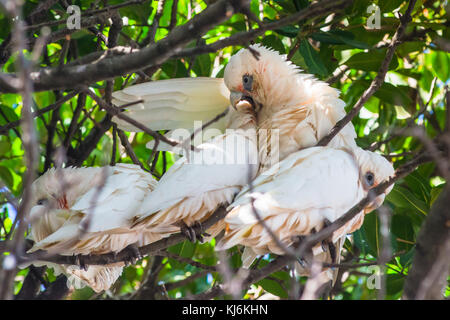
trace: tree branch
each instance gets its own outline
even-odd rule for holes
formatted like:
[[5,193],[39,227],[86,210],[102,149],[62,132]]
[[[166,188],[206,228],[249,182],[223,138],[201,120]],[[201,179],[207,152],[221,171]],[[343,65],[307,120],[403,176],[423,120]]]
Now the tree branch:
[[386,55],[381,65],[377,75],[371,83],[369,87],[358,100],[352,109],[346,116],[336,123],[329,134],[324,137],[318,142],[317,146],[326,146],[339,132],[345,126],[357,115],[363,106],[374,93],[380,88],[383,83],[391,61],[397,47],[401,42],[400,40],[405,32],[406,26],[411,20],[411,13],[417,0],[410,0],[408,7],[404,15],[400,19],[400,24],[397,29],[387,50]]
[[[69,265],[77,265],[77,261],[79,261],[79,257],[73,256],[52,255],[43,250],[39,250],[30,254],[24,254],[19,258],[20,262],[18,263],[28,263],[37,260]],[[130,260],[130,252],[126,249],[117,253],[110,253],[98,255],[88,255],[83,257],[83,262],[87,265],[104,265],[116,262],[125,262]],[[186,240],[186,236],[181,233],[176,233],[169,237],[138,248],[139,252],[142,257],[152,254],[154,254],[171,246]],[[201,227],[194,227],[194,229],[198,229],[197,232],[201,232],[200,228],[206,230],[225,217],[226,213],[226,209],[223,207],[219,207],[208,219],[203,222]]]
[[450,268],[450,207],[449,203],[450,195],[450,187],[448,183],[436,201],[435,201],[419,234],[412,266],[406,279],[403,298],[408,300],[413,299],[442,299],[444,290],[447,284],[447,278]]
[[[168,36],[154,44],[139,51],[125,56],[116,57],[102,60],[95,64],[90,64],[78,66],[67,66],[63,68],[45,68],[30,74],[35,90],[40,91],[54,89],[72,88],[74,85],[87,84],[102,80],[106,80],[145,68],[163,63],[165,61],[191,41],[196,39],[207,31],[213,26],[222,22],[231,17],[233,13],[238,11],[245,1],[243,0],[219,0],[194,17],[185,24],[174,29]],[[0,90],[4,92],[17,92],[19,89],[16,76],[9,74],[0,74]]]

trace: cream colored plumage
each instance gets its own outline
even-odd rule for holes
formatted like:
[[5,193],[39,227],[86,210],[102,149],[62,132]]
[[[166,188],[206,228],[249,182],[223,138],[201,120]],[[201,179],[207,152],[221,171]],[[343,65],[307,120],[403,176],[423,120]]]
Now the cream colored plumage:
[[[175,163],[161,179],[153,193],[145,198],[136,226],[142,226],[166,235],[179,231],[181,227],[185,225],[190,226],[197,222],[201,222],[208,218],[220,204],[228,204],[232,201],[235,194],[251,179],[255,177],[258,167],[258,161],[256,140],[255,117],[252,108],[249,104],[247,109],[238,111],[230,109],[230,122],[226,133],[198,146],[199,152],[191,152],[190,156],[182,158]],[[213,236],[223,229],[223,221],[221,221],[207,231]]]
[[[290,154],[300,149],[313,146],[330,131],[337,121],[345,116],[344,103],[339,97],[339,91],[316,79],[311,75],[301,73],[299,68],[277,52],[263,46],[256,44],[233,55],[225,68],[224,79],[206,78],[185,78],[157,81],[136,85],[114,93],[115,103],[119,105],[143,99],[144,103],[128,107],[127,115],[153,129],[162,129],[173,130],[183,128],[193,131],[194,121],[207,121],[224,111],[230,102],[235,103],[243,96],[250,96],[257,104],[257,122],[260,160],[264,170]],[[349,122],[328,145],[338,147],[343,146],[356,147],[354,140],[356,136],[353,125]],[[253,81],[251,90],[244,89],[243,79],[245,75],[251,76]],[[115,119],[123,130],[140,131],[119,119]],[[230,119],[226,118],[211,126],[223,131]],[[169,146],[161,143],[158,150],[172,150]]]
[[[322,229],[326,220],[333,222],[367,195],[368,190],[393,175],[394,171],[392,165],[380,155],[356,147],[352,149],[324,147],[312,147],[293,153],[280,162],[278,166],[272,168],[257,177],[253,182],[253,189],[251,193],[248,187],[244,188],[229,207],[231,211],[225,219],[226,225],[226,234],[216,247],[217,250],[224,250],[239,244],[247,247],[242,257],[244,266],[248,267],[257,255],[268,253],[284,254],[267,231],[258,221],[251,204],[251,198],[255,198],[254,207],[266,224],[286,246],[291,245],[294,236],[307,235]],[[386,194],[390,192],[389,188],[362,211],[346,224],[334,233],[331,240],[336,244],[348,234],[360,228],[364,219],[364,215],[381,205]],[[313,247],[314,258],[331,263],[329,253],[323,251],[321,245]]]
[[[161,239],[158,235],[150,232],[142,233],[135,229],[130,229],[134,217],[141,205],[145,196],[149,195],[156,185],[156,180],[138,166],[129,164],[118,164],[113,167],[72,168],[56,169],[51,169],[39,178],[32,184],[33,200],[34,205],[31,210],[28,219],[31,224],[30,238],[36,242],[29,252],[41,249],[65,255],[95,254],[118,252],[133,243],[144,244]],[[96,291],[107,290],[122,273],[123,264],[117,264],[113,266],[89,266],[87,271],[81,269],[77,266],[60,266],[53,264],[48,264],[57,271],[67,274],[70,282],[77,287],[87,284]],[[38,262],[39,265],[46,264]]]
[[[195,78],[186,78],[162,80],[144,83],[128,87],[122,90],[113,92],[113,98],[112,102],[118,106],[142,100],[143,102],[127,107],[126,114],[131,117],[145,124],[154,130],[158,130],[184,128],[190,128],[195,120],[210,119],[219,113],[223,112],[229,105],[229,94],[228,90],[225,86],[222,79],[218,79],[202,77]],[[128,131],[142,131],[123,120],[116,118],[116,121],[121,129]],[[223,127],[223,121],[219,124]]]
[[[257,117],[259,133],[259,151],[262,170],[267,169],[271,166],[297,150],[313,146],[323,137],[328,134],[337,121],[345,116],[344,103],[339,97],[339,91],[331,87],[327,83],[317,80],[311,75],[301,73],[298,67],[277,52],[260,45],[253,45],[246,49],[242,49],[231,58],[225,69],[224,80],[226,85],[229,89],[232,101],[244,96],[250,96],[259,106]],[[356,146],[355,141],[356,135],[353,126],[350,122],[340,132],[328,145],[338,147],[345,146],[352,148]],[[246,89],[243,80],[245,75],[252,77],[252,85],[250,90]],[[279,139],[278,143],[266,143],[277,130]]]
[[[331,87],[326,83],[315,79],[312,75],[304,74],[284,56],[268,48],[257,44],[241,50],[231,57],[225,69],[224,82],[229,91],[230,101],[233,106],[243,99],[252,99],[256,107],[256,122],[260,168],[259,174],[264,171],[263,176],[270,175],[280,161],[299,150],[315,146],[333,127],[346,114],[344,108],[345,104],[339,97],[339,91]],[[356,135],[353,126],[350,122],[328,143],[328,147],[353,149],[358,150],[355,141]],[[194,104],[195,99],[200,99],[198,95],[201,90],[200,81],[197,88],[194,79],[177,79],[178,89]],[[187,121],[182,123],[182,128],[192,128],[193,119],[205,121],[212,119],[212,113],[206,117],[197,110],[192,110],[193,117],[187,117],[185,113],[170,114],[172,121],[177,120],[179,125],[185,117]],[[208,96],[208,111],[215,109],[217,114],[224,110],[217,101],[222,101],[225,92],[221,88],[213,95]],[[150,110],[149,103],[154,108],[160,108],[161,103],[145,92],[148,88],[140,87],[133,93],[137,96],[144,97],[150,102],[140,111]],[[210,82],[217,86],[221,80],[201,78],[203,83]],[[151,127],[152,123],[147,122],[141,117],[135,119],[143,122]],[[165,129],[177,129],[171,126],[172,123],[165,123]],[[205,108],[204,100],[200,100],[199,104]],[[176,91],[172,86],[167,92]],[[157,115],[164,120],[164,113]],[[189,107],[182,110],[190,113]],[[265,177],[260,177],[255,181],[260,181]],[[169,87],[171,82],[165,82]],[[262,227],[258,226],[255,230]],[[317,178],[316,182],[321,180]]]

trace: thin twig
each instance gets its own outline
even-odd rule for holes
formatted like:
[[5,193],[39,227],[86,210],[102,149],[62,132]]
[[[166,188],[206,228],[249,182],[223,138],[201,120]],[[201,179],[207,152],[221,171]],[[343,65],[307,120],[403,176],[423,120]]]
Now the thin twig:
[[358,100],[354,106],[346,116],[337,122],[329,134],[322,138],[317,144],[317,146],[326,146],[339,132],[346,125],[359,113],[365,102],[380,88],[383,83],[391,61],[397,47],[401,42],[400,40],[404,33],[407,25],[411,19],[411,13],[417,0],[410,0],[408,7],[404,15],[400,19],[400,24],[397,29],[386,52],[386,55],[375,78],[371,83],[369,87]]

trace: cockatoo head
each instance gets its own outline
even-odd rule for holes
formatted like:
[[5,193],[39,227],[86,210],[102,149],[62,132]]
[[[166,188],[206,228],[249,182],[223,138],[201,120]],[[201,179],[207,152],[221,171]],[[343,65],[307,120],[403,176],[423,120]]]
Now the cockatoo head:
[[292,96],[298,94],[298,90],[288,90],[295,87],[299,69],[289,61],[282,55],[275,51],[257,44],[241,50],[230,58],[224,72],[224,80],[226,85],[230,91],[230,98],[231,104],[235,107],[238,102],[246,99],[254,102],[256,112],[265,107],[281,106],[294,97]]
[[48,212],[56,210],[67,210],[69,208],[88,186],[95,182],[96,178],[95,175],[89,173],[90,168],[69,168],[59,169],[51,168],[45,173],[33,182],[31,189],[32,195],[32,207],[28,218],[31,221],[38,219]]
[[52,168],[34,181],[31,188],[32,192],[32,198],[31,202],[33,206],[30,211],[29,220],[32,221],[38,219],[48,212],[55,209],[62,209],[67,206],[67,201],[61,187],[61,180],[57,179],[58,174],[56,169]]
[[[377,153],[361,149],[358,147],[352,151],[359,165],[360,171],[360,181],[365,191],[368,191],[394,175],[394,169],[392,164],[385,158]],[[392,190],[393,186],[392,184],[368,206],[363,210],[366,214],[376,209],[381,206],[386,196]]]

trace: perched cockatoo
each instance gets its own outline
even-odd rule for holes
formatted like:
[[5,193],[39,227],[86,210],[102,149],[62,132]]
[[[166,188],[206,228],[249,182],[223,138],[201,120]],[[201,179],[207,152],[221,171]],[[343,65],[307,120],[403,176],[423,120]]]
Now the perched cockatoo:
[[[230,117],[226,132],[198,146],[199,151],[193,151],[173,164],[160,180],[156,189],[149,195],[145,199],[140,210],[141,214],[137,216],[136,227],[142,226],[160,234],[187,231],[191,240],[196,240],[196,235],[188,228],[207,219],[220,205],[228,205],[244,185],[257,174],[258,166],[257,140],[255,126],[255,116],[252,104],[246,101],[242,101],[229,110]],[[212,236],[216,235],[224,227],[223,220],[206,231]]]
[[[142,170],[139,166],[130,164],[118,164],[113,167],[95,167],[51,169],[32,183],[33,205],[28,220],[31,225],[30,238],[35,242],[29,253],[41,249],[53,253],[65,255],[98,254],[113,252],[118,252],[132,244],[146,244],[160,239],[159,235],[149,232],[143,233],[135,229],[130,229],[134,217],[142,205],[144,198],[150,194],[155,187],[157,182],[150,174]],[[77,266],[61,266],[54,264],[47,264],[58,272],[63,272],[68,275],[68,280],[76,287],[80,287],[86,284],[98,292],[109,288],[122,273],[123,263],[110,266],[89,266],[86,271]],[[37,262],[36,265],[44,265],[48,263]]]
[[[254,208],[266,225],[285,246],[292,245],[295,237],[308,235],[320,230],[340,217],[367,195],[368,191],[393,175],[394,171],[392,164],[380,155],[357,147],[353,148],[312,147],[291,154],[276,166],[261,174],[252,182],[252,189],[245,187],[237,196],[228,209],[232,211],[225,217],[226,233],[216,247],[216,250],[224,250],[239,244],[245,246],[242,257],[243,267],[249,267],[257,255],[272,253],[282,255],[286,253],[276,243],[254,213]],[[314,258],[320,261],[330,263],[339,261],[339,252],[347,234],[354,232],[361,227],[365,215],[380,206],[392,188],[390,187],[357,215],[334,233],[330,241],[338,246],[337,256],[333,257],[332,247],[318,244],[313,249]]]
[[[277,52],[263,46],[256,44],[241,50],[231,57],[225,69],[224,79],[204,78],[183,78],[150,82],[129,87],[123,90],[113,93],[115,105],[123,105],[141,99],[145,102],[126,108],[127,115],[153,129],[165,129],[169,130],[186,129],[193,131],[195,121],[206,122],[222,112],[230,102],[233,106],[244,97],[253,100],[256,106],[256,120],[261,170],[264,171],[291,153],[303,148],[315,146],[320,139],[327,135],[336,122],[345,116],[344,103],[339,97],[339,91],[316,79],[311,75],[301,73],[299,68]],[[336,147],[346,146],[351,148],[356,146],[354,140],[356,136],[353,125],[349,122],[328,145]],[[120,119],[115,119],[123,130],[137,131],[136,129]],[[225,130],[227,119],[223,119],[220,123],[213,124],[214,128]],[[167,150],[164,144],[160,144],[159,150]]]
[[[315,146],[321,138],[328,134],[338,120],[344,117],[346,113],[344,108],[345,104],[339,97],[339,91],[331,87],[326,83],[318,80],[311,75],[301,73],[298,67],[277,52],[257,44],[241,50],[231,57],[225,69],[224,78],[225,83],[230,92],[230,98],[232,105],[244,97],[252,99],[256,106],[259,137],[259,153],[262,170],[267,169],[293,152],[305,148]],[[355,141],[356,135],[353,125],[349,122],[328,145],[335,147],[356,147]],[[275,141],[270,137],[275,133],[277,137]]]

